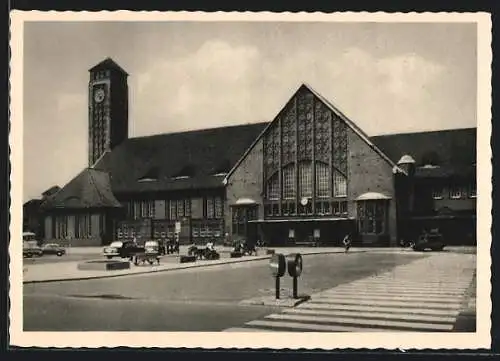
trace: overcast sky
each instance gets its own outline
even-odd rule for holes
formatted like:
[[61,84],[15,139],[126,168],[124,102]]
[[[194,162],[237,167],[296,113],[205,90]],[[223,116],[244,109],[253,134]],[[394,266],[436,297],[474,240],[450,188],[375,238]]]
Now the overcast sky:
[[40,193],[53,185],[64,185],[87,165],[87,103],[88,69],[109,55],[129,73],[129,107],[130,137],[185,130],[272,120],[277,113],[301,83],[307,83],[330,100],[370,135],[476,126],[476,24],[316,23],[167,22],[159,23],[96,23],[59,23],[25,23],[24,47],[24,201],[40,197]]

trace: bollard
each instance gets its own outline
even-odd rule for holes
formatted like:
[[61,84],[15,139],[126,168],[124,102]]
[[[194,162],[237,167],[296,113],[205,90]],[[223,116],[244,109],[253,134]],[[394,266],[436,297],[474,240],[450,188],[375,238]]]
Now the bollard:
[[284,254],[273,254],[270,260],[269,266],[271,270],[272,275],[275,279],[275,297],[277,300],[280,299],[280,278],[285,274],[286,266],[286,262]]
[[298,298],[298,277],[301,275],[303,266],[302,256],[299,254],[291,254],[287,256],[287,267],[289,275],[292,277],[293,281],[293,298],[296,299]]

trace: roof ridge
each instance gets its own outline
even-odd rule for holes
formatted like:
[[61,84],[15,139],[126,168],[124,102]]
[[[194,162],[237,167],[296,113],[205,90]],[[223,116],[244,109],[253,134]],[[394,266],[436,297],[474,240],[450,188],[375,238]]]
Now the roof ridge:
[[96,182],[93,176],[92,172],[90,172],[90,168],[87,170],[89,170],[88,174],[90,179],[90,181],[92,184],[92,185],[96,191],[100,199],[101,203],[105,203],[105,199],[96,183]]
[[167,135],[182,134],[202,132],[206,132],[216,130],[240,127],[258,125],[262,125],[270,123],[269,121],[260,121],[258,122],[247,123],[241,124],[237,124],[207,128],[195,129],[182,131],[178,131],[162,133],[147,135],[142,136],[130,137],[126,140],[133,140],[164,136]]
[[370,136],[370,138],[379,137],[393,136],[402,135],[408,135],[425,134],[434,133],[453,132],[460,131],[473,130],[477,130],[477,126],[475,127],[453,128],[442,129],[436,130],[426,130],[410,132],[409,132],[387,133]]

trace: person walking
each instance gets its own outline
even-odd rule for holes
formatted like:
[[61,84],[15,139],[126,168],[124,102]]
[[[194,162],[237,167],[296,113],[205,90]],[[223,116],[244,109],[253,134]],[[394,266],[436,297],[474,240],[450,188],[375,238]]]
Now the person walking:
[[350,234],[349,233],[344,237],[343,242],[343,244],[345,249],[345,253],[347,253],[349,250],[351,246],[352,242]]

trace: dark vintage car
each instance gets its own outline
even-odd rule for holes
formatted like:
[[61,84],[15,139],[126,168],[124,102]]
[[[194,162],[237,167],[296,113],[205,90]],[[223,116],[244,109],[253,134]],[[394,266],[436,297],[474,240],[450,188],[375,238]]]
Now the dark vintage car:
[[42,253],[45,255],[56,255],[60,257],[61,256],[65,254],[66,254],[66,249],[58,244],[52,243],[48,244],[46,244],[42,246]]
[[145,253],[145,248],[138,245],[132,241],[114,241],[108,246],[104,247],[103,252],[104,256],[110,259],[115,257],[124,258],[132,258],[135,254],[140,253]]
[[40,258],[43,254],[43,253],[42,249],[38,246],[36,241],[25,241],[27,242],[23,242],[23,257],[26,258],[31,258],[35,256]]
[[420,236],[417,240],[412,246],[413,250],[418,251],[423,251],[427,250],[436,251],[442,251],[445,246],[442,235],[439,233],[432,233],[428,234],[424,234]]

